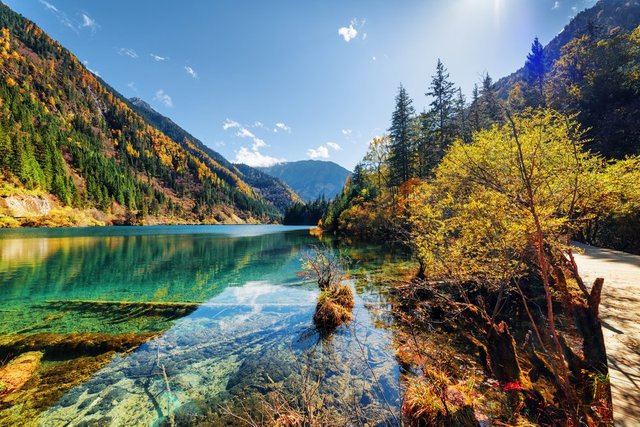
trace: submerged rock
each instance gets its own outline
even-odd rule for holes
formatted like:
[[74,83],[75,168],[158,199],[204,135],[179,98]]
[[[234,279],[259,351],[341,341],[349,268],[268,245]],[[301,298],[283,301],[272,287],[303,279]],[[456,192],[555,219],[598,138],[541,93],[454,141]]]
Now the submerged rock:
[[11,360],[7,365],[0,369],[0,399],[13,392],[21,388],[32,376],[36,370],[43,356],[43,352],[34,351],[22,354]]

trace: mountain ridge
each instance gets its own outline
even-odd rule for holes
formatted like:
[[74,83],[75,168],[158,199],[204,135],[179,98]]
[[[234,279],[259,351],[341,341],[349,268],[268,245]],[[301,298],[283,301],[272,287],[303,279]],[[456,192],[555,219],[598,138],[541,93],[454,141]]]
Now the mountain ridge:
[[241,168],[227,160],[224,156],[209,147],[172,120],[158,112],[148,103],[139,97],[133,97],[127,101],[134,110],[138,112],[148,123],[164,133],[176,142],[188,140],[201,150],[219,163],[222,167],[226,168],[227,173],[237,176],[249,185],[266,200],[272,204],[282,213],[292,204],[300,201],[300,197],[282,181],[259,170],[245,165]]
[[[75,215],[89,216],[90,223],[149,223],[204,222],[210,223],[271,222],[279,220],[281,212],[248,183],[243,180],[230,162],[192,139],[176,141],[150,124],[132,108],[132,104],[103,80],[89,71],[71,52],[54,40],[34,23],[0,3],[0,68],[3,77],[0,81],[0,188],[1,197],[30,193],[29,197],[53,197],[61,219],[53,222],[47,217],[46,225],[76,225]],[[26,221],[16,219],[6,203],[0,203],[1,224],[15,226]],[[39,225],[39,220],[30,218],[27,225]]]
[[345,182],[351,173],[350,171],[336,163],[331,161],[313,160],[300,160],[296,161],[279,163],[269,167],[259,167],[258,169],[285,182],[289,186],[306,201],[313,201],[323,196],[327,199],[331,199],[341,192]]

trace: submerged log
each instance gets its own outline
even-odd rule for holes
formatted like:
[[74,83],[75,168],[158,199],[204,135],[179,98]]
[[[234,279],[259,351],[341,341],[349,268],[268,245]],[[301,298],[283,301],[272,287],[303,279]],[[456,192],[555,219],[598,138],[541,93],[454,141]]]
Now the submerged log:
[[95,356],[112,351],[123,352],[134,349],[158,335],[153,333],[137,334],[120,334],[78,333],[66,334],[40,333],[28,335],[8,335],[0,337],[0,360],[12,355],[36,351],[44,352],[44,357],[50,359],[60,358],[67,359],[83,356]]
[[148,316],[155,316],[164,317],[171,320],[185,316],[196,310],[202,304],[191,302],[140,302],[118,301],[90,300],[54,300],[45,302],[49,305],[61,310],[96,311],[109,315],[118,316],[123,319],[130,318]]
[[15,391],[20,389],[32,376],[36,370],[43,356],[43,352],[33,351],[19,355],[7,363],[4,367],[0,369],[0,399]]

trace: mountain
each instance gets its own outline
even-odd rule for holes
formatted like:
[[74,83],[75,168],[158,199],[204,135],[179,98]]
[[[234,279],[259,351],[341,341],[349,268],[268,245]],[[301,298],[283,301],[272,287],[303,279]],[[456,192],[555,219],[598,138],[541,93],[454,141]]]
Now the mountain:
[[351,172],[336,163],[330,161],[304,160],[305,161],[286,162],[267,167],[257,168],[262,171],[285,182],[289,186],[306,201],[311,201],[323,196],[328,199],[334,198],[342,189]]
[[80,63],[77,58],[33,23],[0,2],[0,194],[0,225],[60,225],[108,223],[235,222],[270,222],[280,219],[281,213],[243,178],[233,165],[165,118],[154,125],[148,124],[154,114],[128,101]]
[[[544,47],[545,65],[548,70],[552,68],[553,64],[561,55],[562,48],[573,39],[584,34],[606,34],[615,28],[620,28],[626,31],[633,31],[640,23],[640,0],[599,0],[594,6],[582,11],[572,18],[562,31],[557,35]],[[524,80],[526,70],[522,67],[513,73],[498,80],[495,84],[496,90],[501,97],[506,99],[510,90],[516,82]]]
[[194,145],[200,150],[223,167],[237,179],[244,181],[266,200],[272,204],[282,213],[292,204],[300,201],[300,197],[290,188],[280,180],[247,165],[234,165],[221,155],[207,146],[178,125],[169,118],[157,112],[144,100],[134,97],[129,100],[130,106],[147,122],[177,143],[188,141]]
[[[640,129],[637,125],[640,115],[640,10],[640,0],[600,0],[594,6],[579,13],[567,24],[563,30],[544,47],[545,91],[546,105],[568,114],[576,114],[583,128],[587,130],[588,148],[607,157],[620,158],[640,152]],[[504,100],[509,99],[515,90],[516,97],[527,85],[527,73],[524,67],[497,81],[494,86],[497,95]]]
[[234,166],[244,181],[248,183],[266,199],[274,205],[277,209],[283,213],[294,204],[303,202],[301,197],[285,183],[280,179],[270,175],[260,170],[244,164],[236,164]]

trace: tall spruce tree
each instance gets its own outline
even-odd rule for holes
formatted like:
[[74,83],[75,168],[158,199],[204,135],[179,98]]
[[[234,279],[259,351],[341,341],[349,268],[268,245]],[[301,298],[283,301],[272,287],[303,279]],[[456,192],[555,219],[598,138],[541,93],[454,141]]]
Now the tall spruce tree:
[[466,99],[462,91],[462,88],[459,87],[456,92],[454,107],[455,127],[455,136],[467,142],[471,142],[471,132],[469,120],[469,116],[467,109]]
[[449,73],[439,58],[436,67],[436,73],[432,78],[431,84],[426,95],[432,97],[433,99],[430,105],[436,119],[434,130],[436,137],[437,147],[433,147],[434,151],[438,154],[437,157],[441,157],[448,146],[452,141],[454,137],[455,127],[453,122],[454,102],[455,91],[453,83],[449,81]]
[[469,109],[469,115],[470,127],[472,132],[478,132],[481,128],[481,110],[478,85],[474,84],[472,95],[471,103]]
[[396,100],[396,106],[392,116],[391,126],[389,129],[390,143],[390,156],[389,160],[390,170],[390,178],[389,183],[390,187],[397,187],[413,176],[413,158],[414,132],[412,124],[412,119],[415,112],[410,98],[405,88],[400,84]]
[[434,113],[431,109],[429,112],[424,111],[414,119],[415,125],[418,130],[416,137],[416,141],[415,148],[416,152],[415,161],[415,167],[417,176],[424,178],[428,177],[433,169],[439,161],[439,154],[434,149],[438,144],[436,133],[434,131],[434,124],[438,121]]
[[536,36],[532,44],[531,51],[527,56],[525,64],[525,73],[528,86],[527,97],[529,102],[532,106],[545,105],[544,85],[546,70],[544,61],[545,59],[543,47]]
[[483,79],[482,86],[480,90],[480,101],[481,121],[481,125],[483,128],[487,128],[494,124],[500,123],[502,120],[502,111],[500,103],[498,99],[492,79],[488,73],[486,73]]

